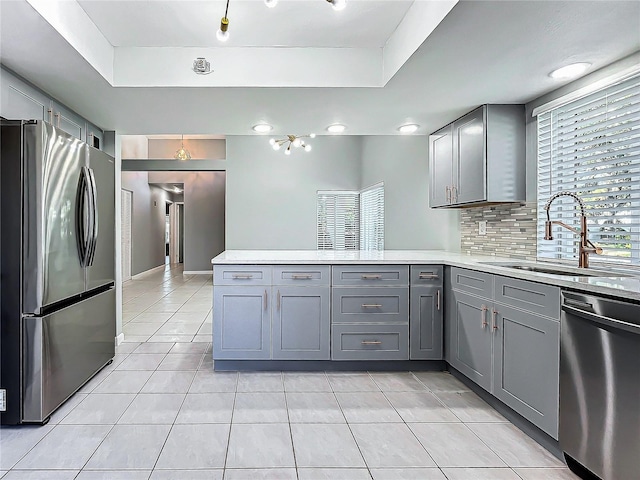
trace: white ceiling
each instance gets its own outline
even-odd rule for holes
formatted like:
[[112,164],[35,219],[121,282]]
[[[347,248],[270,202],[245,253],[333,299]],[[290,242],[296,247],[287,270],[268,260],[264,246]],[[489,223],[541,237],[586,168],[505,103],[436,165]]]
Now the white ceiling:
[[[235,47],[293,47],[382,48],[405,15],[414,0],[348,0],[347,8],[337,12],[324,0],[280,0],[274,8],[268,8],[262,0],[230,0],[228,17],[230,38],[224,46]],[[78,0],[78,2],[109,42],[116,47],[211,47],[220,45],[215,36],[225,10],[226,1],[221,0],[198,1],[184,0],[127,1],[113,0]]]
[[[577,61],[591,61],[593,71],[640,50],[640,1],[463,1],[458,3],[417,50],[383,88],[244,88],[114,87],[55,29],[24,0],[1,0],[0,61],[101,127],[127,134],[197,134],[252,135],[251,125],[264,121],[274,125],[274,134],[315,132],[321,135],[330,123],[343,123],[348,126],[347,135],[397,135],[396,127],[408,121],[420,124],[419,134],[428,134],[482,103],[526,103],[565,84],[548,78],[548,73],[558,66]],[[172,71],[176,65],[167,65],[164,69]]]

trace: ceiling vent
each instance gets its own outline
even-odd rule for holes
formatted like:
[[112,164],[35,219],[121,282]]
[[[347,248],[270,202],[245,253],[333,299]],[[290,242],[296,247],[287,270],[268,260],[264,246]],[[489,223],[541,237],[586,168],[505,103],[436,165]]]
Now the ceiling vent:
[[207,75],[214,72],[210,68],[210,63],[203,57],[198,57],[193,63],[193,67],[192,69],[196,74],[201,75]]

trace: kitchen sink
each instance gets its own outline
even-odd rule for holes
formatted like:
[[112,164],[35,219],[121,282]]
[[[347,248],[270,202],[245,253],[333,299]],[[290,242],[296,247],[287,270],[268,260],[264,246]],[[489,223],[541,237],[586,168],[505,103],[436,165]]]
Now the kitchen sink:
[[559,266],[549,266],[533,264],[521,264],[502,262],[479,262],[483,264],[497,266],[519,270],[560,276],[583,277],[626,277],[630,275],[620,273],[615,271],[597,270]]

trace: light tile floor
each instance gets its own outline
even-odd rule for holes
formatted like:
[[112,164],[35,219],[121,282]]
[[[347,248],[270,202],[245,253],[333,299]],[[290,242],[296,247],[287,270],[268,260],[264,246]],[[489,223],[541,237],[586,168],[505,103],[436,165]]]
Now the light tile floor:
[[53,415],[48,426],[8,427],[0,429],[0,475],[1,479],[152,480],[327,479],[368,480],[567,480],[576,478],[557,460],[449,374],[437,372],[421,373],[286,373],[214,372],[211,356],[211,278],[204,276],[183,276],[181,268],[175,266],[126,283],[123,290],[125,343],[118,347],[114,363],[103,370]]

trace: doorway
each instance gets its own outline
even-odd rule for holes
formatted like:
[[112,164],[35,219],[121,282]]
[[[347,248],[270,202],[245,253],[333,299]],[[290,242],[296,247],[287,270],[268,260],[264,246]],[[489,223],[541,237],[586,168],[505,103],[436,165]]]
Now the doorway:
[[131,273],[132,269],[131,265],[132,259],[132,212],[133,192],[125,189],[121,189],[121,216],[122,220],[121,237],[121,263],[122,281],[124,282],[130,280],[132,276]]
[[173,212],[171,207],[173,203],[169,201],[166,201],[165,206],[165,229],[164,234],[165,256],[165,264],[171,264],[173,258],[171,245],[173,233],[171,228]]

